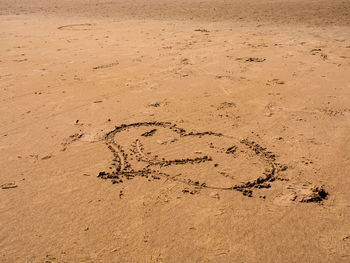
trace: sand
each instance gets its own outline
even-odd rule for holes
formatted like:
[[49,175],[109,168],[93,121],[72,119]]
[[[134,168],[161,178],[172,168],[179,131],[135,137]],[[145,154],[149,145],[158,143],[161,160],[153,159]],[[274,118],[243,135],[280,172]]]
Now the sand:
[[298,0],[243,1],[185,0],[88,1],[0,0],[0,100],[0,252],[1,262],[350,262],[350,250],[350,2],[337,0],[302,1]]

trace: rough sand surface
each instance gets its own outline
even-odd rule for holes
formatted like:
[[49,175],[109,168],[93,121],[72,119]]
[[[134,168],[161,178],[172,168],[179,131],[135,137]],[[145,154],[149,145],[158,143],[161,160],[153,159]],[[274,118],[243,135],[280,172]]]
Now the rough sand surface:
[[50,1],[38,0],[20,1],[0,0],[0,175],[0,257],[2,262],[350,262],[350,26],[350,1],[256,1],[176,1],[145,0],[127,1]]

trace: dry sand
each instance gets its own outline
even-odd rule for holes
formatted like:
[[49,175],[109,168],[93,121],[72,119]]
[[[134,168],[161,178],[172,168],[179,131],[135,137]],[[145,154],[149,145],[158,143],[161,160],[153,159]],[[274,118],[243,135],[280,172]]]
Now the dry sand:
[[161,0],[111,1],[55,0],[0,0],[1,49],[0,66],[0,212],[0,257],[2,262],[350,262],[350,0],[273,0],[267,1]]

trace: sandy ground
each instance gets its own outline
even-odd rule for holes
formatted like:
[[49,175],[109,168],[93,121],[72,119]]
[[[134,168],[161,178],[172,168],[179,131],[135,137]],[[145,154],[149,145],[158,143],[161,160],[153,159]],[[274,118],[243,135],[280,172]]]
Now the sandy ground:
[[0,257],[2,262],[350,262],[350,25],[350,1],[298,1],[294,0],[252,1],[177,0],[93,1],[0,0],[0,169]]

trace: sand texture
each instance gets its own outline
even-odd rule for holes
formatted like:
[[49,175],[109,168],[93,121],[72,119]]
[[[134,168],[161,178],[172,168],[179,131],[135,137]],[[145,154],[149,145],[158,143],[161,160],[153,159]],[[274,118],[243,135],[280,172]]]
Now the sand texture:
[[0,262],[313,262],[350,262],[350,1],[344,0],[231,0],[134,0],[68,0],[0,0]]

